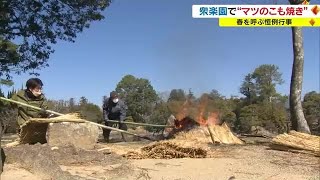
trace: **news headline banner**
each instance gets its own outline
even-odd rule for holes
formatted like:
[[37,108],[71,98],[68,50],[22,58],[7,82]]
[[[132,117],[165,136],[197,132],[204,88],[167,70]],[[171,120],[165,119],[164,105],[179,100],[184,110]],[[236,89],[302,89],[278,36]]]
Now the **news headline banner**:
[[219,26],[226,27],[258,27],[256,26],[265,27],[286,27],[293,26],[316,27],[320,27],[320,5],[192,5],[192,18],[219,18]]

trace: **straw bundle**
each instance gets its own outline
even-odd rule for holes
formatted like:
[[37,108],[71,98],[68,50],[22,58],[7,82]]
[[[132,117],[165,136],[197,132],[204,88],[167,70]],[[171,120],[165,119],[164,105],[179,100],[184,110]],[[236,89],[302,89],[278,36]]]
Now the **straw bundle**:
[[160,159],[183,158],[202,158],[209,157],[208,148],[208,143],[212,143],[212,138],[216,142],[226,144],[243,144],[243,142],[233,134],[227,124],[220,125],[211,125],[208,127],[201,127],[199,126],[187,131],[182,131],[173,135],[174,139],[163,141],[156,142],[148,145],[140,149],[140,151],[131,151],[124,155],[127,159],[149,159],[147,158],[156,159]]
[[31,118],[21,127],[20,136],[20,143],[25,144],[29,144],[42,143],[42,144],[47,142],[46,137],[49,122],[50,123],[73,122],[78,122],[76,123],[85,122],[83,121],[85,120],[81,119],[81,115],[77,113],[72,113],[64,115],[53,118]]
[[244,144],[244,142],[242,141],[232,133],[231,129],[228,127],[226,123],[224,123],[220,126],[221,125],[214,125],[207,127],[210,128],[214,141],[225,144]]
[[237,136],[235,136],[227,125],[228,124],[223,123],[222,125],[211,125],[207,127],[199,127],[194,129],[187,132],[180,132],[173,137],[177,140],[194,141],[201,143],[211,143],[213,138],[214,142],[225,144],[244,144],[244,142],[240,140]]
[[52,123],[69,122],[73,122],[80,123],[85,122],[84,118],[83,120],[80,114],[76,113],[71,113],[69,114],[68,114],[52,118],[32,118],[26,123]]
[[276,136],[272,141],[271,147],[275,149],[282,150],[291,150],[289,149],[298,150],[305,150],[310,152],[316,155],[320,155],[320,137],[318,136],[311,135],[294,131],[290,131],[289,134],[286,133]]

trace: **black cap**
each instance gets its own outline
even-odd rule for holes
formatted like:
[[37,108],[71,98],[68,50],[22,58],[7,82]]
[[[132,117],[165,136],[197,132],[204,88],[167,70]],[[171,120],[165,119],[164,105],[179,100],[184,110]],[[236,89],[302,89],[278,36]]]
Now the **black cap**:
[[114,91],[113,90],[110,94],[110,98],[113,99],[118,97],[118,93]]

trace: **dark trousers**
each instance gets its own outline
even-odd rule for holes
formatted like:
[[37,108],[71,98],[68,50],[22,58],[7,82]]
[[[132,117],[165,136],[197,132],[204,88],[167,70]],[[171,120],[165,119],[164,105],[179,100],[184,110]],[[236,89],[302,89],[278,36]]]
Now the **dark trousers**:
[[2,174],[5,161],[6,158],[3,148],[1,148],[1,144],[2,136],[4,133],[3,127],[4,128],[2,124],[2,122],[0,119],[0,177],[1,175]]
[[[105,121],[105,125],[111,127],[112,127],[118,124],[119,129],[127,131],[127,129],[128,129],[126,124],[122,123],[114,123]],[[103,133],[104,139],[108,142],[109,142],[109,138],[110,136],[111,130],[107,129],[103,129]],[[126,140],[123,133],[121,133],[123,141],[127,141]]]

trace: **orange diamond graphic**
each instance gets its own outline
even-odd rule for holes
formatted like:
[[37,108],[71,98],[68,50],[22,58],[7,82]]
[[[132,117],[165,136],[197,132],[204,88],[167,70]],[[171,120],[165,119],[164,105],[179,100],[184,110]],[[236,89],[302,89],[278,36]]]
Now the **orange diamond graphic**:
[[309,2],[306,0],[301,4],[304,5],[309,5]]
[[313,19],[312,19],[308,22],[313,26],[315,24],[315,20]]
[[320,12],[320,8],[316,5],[317,6],[315,6],[310,10],[316,15]]

